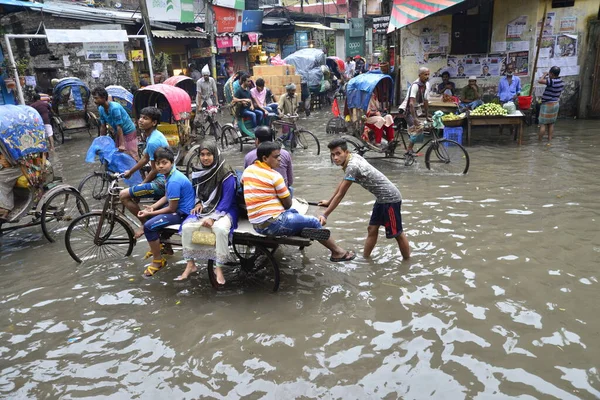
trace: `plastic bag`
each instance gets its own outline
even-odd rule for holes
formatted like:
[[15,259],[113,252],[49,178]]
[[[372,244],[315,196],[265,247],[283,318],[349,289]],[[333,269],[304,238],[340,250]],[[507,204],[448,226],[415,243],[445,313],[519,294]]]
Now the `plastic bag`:
[[[95,163],[97,155],[102,164],[107,163],[108,171],[112,172],[123,173],[127,170],[131,169],[137,162],[128,154],[119,152],[112,138],[105,136],[101,136],[94,139],[94,140],[88,149],[85,160],[88,163]],[[128,179],[124,179],[125,183],[131,186],[142,182],[142,178],[140,173],[137,171]]]
[[514,103],[512,102],[507,102],[502,106],[507,112],[507,114],[512,114],[516,112],[516,107]]
[[271,65],[277,66],[284,65],[285,65],[285,63],[281,58],[279,54],[275,55],[277,56],[271,57],[270,63],[271,61]]
[[529,96],[531,91],[531,84],[524,84],[520,93],[521,96]]

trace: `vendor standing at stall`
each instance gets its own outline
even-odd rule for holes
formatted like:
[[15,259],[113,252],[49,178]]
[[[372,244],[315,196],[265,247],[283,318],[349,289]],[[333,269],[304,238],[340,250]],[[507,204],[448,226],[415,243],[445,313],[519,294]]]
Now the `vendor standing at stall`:
[[538,136],[538,140],[541,141],[546,132],[548,133],[548,141],[552,141],[553,132],[559,109],[559,99],[565,85],[561,78],[559,76],[561,71],[558,66],[553,66],[550,71],[545,73],[538,81],[538,83],[546,85],[542,98],[542,104],[540,110],[539,118],[540,130]]
[[503,104],[509,102],[515,102],[520,94],[521,90],[521,85],[520,78],[514,75],[514,67],[512,64],[508,64],[506,68],[506,75],[501,78],[499,82],[498,89],[498,94],[500,103]]

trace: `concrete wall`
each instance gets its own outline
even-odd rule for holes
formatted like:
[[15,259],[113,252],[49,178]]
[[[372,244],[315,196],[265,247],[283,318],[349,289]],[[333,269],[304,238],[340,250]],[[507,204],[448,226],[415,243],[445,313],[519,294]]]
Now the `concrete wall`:
[[[30,58],[30,73],[35,75],[36,69],[46,71],[55,69],[58,78],[70,76],[78,77],[92,88],[96,86],[105,86],[116,84],[129,88],[133,83],[132,71],[128,62],[86,60],[81,52],[83,48],[81,44],[47,44],[50,54],[43,54],[35,56],[30,56],[29,40],[11,40],[13,52],[16,59],[26,57]],[[26,11],[5,15],[0,21],[5,33],[22,34],[31,34],[36,32],[41,21],[39,14]],[[77,29],[81,26],[95,24],[94,22],[60,18],[44,15],[44,26],[48,29]],[[102,62],[103,70],[98,78],[92,78],[93,62]],[[63,60],[64,54],[69,56],[70,67],[65,67]],[[126,55],[132,47],[131,43],[124,43]],[[4,39],[1,46],[5,46]]]
[[[424,29],[428,30],[427,34],[451,33],[452,23],[452,16],[432,16],[403,28],[401,32],[402,67],[401,80],[402,88],[405,94],[407,87],[406,83],[414,81],[418,76],[418,68],[424,66],[430,68],[432,74],[446,66],[446,59],[442,58],[429,60],[423,52],[420,39]],[[543,12],[543,2],[535,0],[495,0],[494,5],[491,42],[505,41],[507,23],[522,15],[528,16],[527,25],[521,39],[530,43],[529,70],[531,74],[535,57],[536,27],[537,21],[541,20]],[[588,21],[596,18],[598,13],[598,0],[576,0],[576,7],[571,7],[552,9],[549,5],[547,12],[555,12],[556,16],[554,30],[558,30],[561,17],[577,17],[578,48],[577,53],[579,66],[583,65],[588,52],[587,33]],[[579,91],[579,76],[568,76],[563,78],[566,83],[565,91],[561,97],[561,115],[576,116]],[[478,83],[487,95],[496,95],[499,77],[478,78]],[[464,87],[467,83],[466,79],[453,79],[458,87]],[[531,83],[531,75],[521,78],[522,84]],[[440,82],[441,78],[432,78],[432,83]],[[539,70],[546,71],[547,67]]]

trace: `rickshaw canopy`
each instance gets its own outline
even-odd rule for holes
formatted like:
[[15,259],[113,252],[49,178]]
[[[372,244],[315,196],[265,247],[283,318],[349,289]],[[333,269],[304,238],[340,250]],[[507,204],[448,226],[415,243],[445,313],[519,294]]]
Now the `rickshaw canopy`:
[[193,103],[195,100],[197,88],[196,90],[196,82],[190,77],[183,75],[173,76],[165,80],[163,83],[164,84],[177,87],[185,90],[192,99]]
[[170,77],[163,82],[163,84],[174,86],[181,87],[179,84],[184,81],[189,81],[194,82],[192,78],[184,75],[180,75],[178,76],[174,76]]
[[26,156],[32,154],[47,152],[44,123],[39,113],[31,107],[23,105],[4,105],[0,107],[0,145],[3,153],[13,165],[17,165],[17,162]]
[[112,85],[105,88],[108,94],[120,104],[125,107],[127,111],[132,112],[133,110],[133,94],[122,86]]
[[[77,78],[73,77],[69,77],[60,80],[53,89],[53,103],[57,105],[63,101],[64,89],[66,88],[70,88],[70,92],[73,98],[74,104],[77,110],[84,110],[90,95],[90,90],[84,82]],[[79,90],[71,90],[76,87]]]
[[138,114],[143,107],[150,106],[156,106],[161,109],[161,99],[163,104],[165,100],[171,109],[173,118],[177,121],[187,118],[182,114],[186,113],[191,114],[192,108],[190,96],[186,91],[177,87],[164,84],[156,84],[154,85],[147,86],[137,91],[134,97],[134,108]]
[[369,72],[361,74],[349,81],[346,88],[347,96],[346,103],[349,108],[359,108],[364,110],[368,109],[370,99],[376,87],[380,87],[380,96],[384,96],[386,101],[390,101],[393,96],[393,79],[388,75],[384,74],[380,71],[369,71]]

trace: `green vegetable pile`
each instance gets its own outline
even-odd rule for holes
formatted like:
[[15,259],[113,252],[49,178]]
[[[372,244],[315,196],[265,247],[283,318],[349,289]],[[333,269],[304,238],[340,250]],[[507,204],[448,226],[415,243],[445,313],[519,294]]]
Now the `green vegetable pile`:
[[507,111],[503,107],[498,104],[487,103],[482,105],[478,107],[469,114],[472,116],[502,116],[507,115]]

